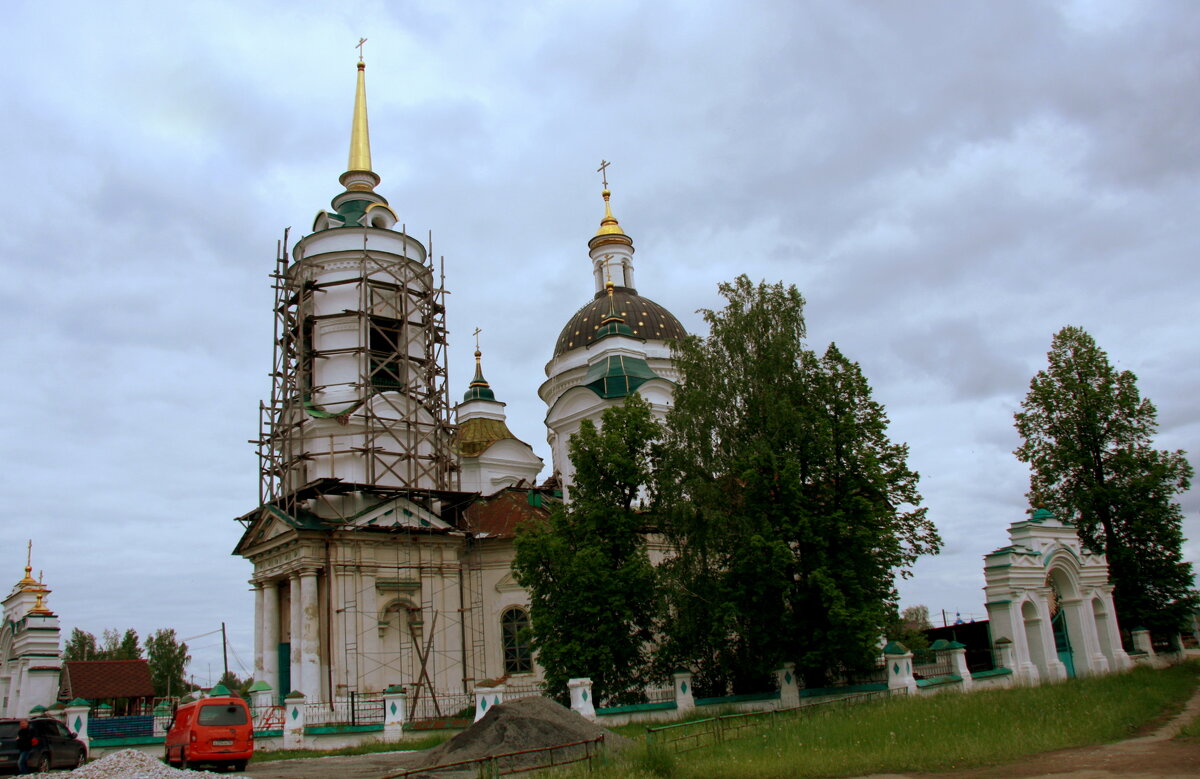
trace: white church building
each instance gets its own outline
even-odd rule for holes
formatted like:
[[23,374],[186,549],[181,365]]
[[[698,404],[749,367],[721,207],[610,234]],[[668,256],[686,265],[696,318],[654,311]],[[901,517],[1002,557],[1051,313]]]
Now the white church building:
[[261,405],[259,506],[240,518],[245,530],[233,552],[252,562],[255,599],[255,678],[269,685],[277,698],[296,690],[311,700],[329,700],[404,685],[416,707],[423,692],[469,693],[477,682],[503,677],[534,682],[539,676],[526,637],[528,597],[509,572],[516,526],[544,516],[572,482],[566,443],[584,419],[595,419],[630,393],[641,393],[662,416],[670,405],[675,377],[667,342],[685,334],[677,318],[634,288],[633,242],[613,215],[605,176],[604,216],[588,247],[595,294],[568,322],[554,345],[540,394],[547,405],[547,435],[553,454],[553,472],[539,485],[542,460],[507,427],[504,409],[485,378],[477,343],[475,374],[460,403],[452,407],[447,380],[447,336],[442,275],[425,244],[397,229],[399,218],[376,188],[381,180],[371,167],[364,64],[359,61],[348,166],[330,210],[319,212],[309,233],[289,248],[286,232],[275,261],[275,350],[270,398]]

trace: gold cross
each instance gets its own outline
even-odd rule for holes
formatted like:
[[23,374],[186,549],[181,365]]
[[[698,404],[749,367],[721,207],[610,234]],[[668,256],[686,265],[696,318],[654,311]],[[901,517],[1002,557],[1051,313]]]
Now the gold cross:
[[603,185],[606,190],[608,187],[606,176],[606,169],[611,163],[607,161],[602,159],[601,165],[596,171],[602,173]]
[[482,332],[480,328],[477,327],[474,331],[473,334],[475,338],[475,343],[476,351],[479,351],[479,334]]
[[360,56],[360,62],[364,61],[363,60],[363,45],[368,40],[365,38],[361,38],[356,46],[359,50]]

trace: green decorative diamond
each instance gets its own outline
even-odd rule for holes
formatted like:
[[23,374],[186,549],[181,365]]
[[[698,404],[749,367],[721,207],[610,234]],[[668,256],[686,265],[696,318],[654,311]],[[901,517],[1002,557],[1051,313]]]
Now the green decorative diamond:
[[893,672],[896,674],[900,673],[899,672],[899,667],[898,663],[894,663],[893,668]]
[[488,702],[485,696],[484,698],[481,699],[480,707],[481,711],[485,711],[488,706]]
[[298,718],[298,707],[293,707],[291,711],[291,718],[294,720]]
[[582,699],[585,703],[588,699],[588,693],[585,689],[582,693]]
[[793,680],[793,678],[790,672],[791,671],[789,671],[785,673],[785,681],[787,684],[791,684]]
[[395,715],[397,712],[397,707],[395,702],[393,701],[390,708],[392,715]]
[[82,723],[81,722],[81,718],[77,715],[74,725],[74,729],[78,732],[81,728]]
[[688,689],[687,683],[685,682],[681,682],[681,686],[680,689],[681,693],[686,694]]

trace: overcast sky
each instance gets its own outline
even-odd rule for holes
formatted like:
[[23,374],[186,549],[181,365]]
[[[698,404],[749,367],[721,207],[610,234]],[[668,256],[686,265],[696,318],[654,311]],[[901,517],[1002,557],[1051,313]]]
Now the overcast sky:
[[[472,329],[481,327],[485,374],[508,411],[510,428],[549,462],[538,390],[559,329],[594,290],[586,246],[603,213],[597,165],[607,158],[614,213],[635,243],[638,289],[701,332],[697,309],[721,307],[716,285],[739,274],[797,285],[806,298],[810,344],[821,351],[831,340],[860,365],[892,419],[891,437],[905,443],[946,548],[901,585],[902,602],[982,618],[982,555],[1007,543],[1006,526],[1024,517],[1028,470],[1010,454],[1019,443],[1011,420],[1057,329],[1083,326],[1159,407],[1159,447],[1200,452],[1200,327],[1197,322],[1200,185],[1200,4],[1173,2],[586,2],[108,3],[8,0],[0,33],[0,143],[3,149],[0,316],[7,411],[0,418],[0,589],[20,578],[28,537],[65,631],[172,627],[185,639],[229,625],[235,671],[253,667],[251,565],[230,553],[242,529],[232,519],[256,507],[258,401],[269,393],[274,245],[288,225],[297,239],[336,193],[346,163],[358,37],[365,37],[373,162],[384,194],[414,236],[432,231],[434,253],[446,257],[452,398],[459,399],[472,374]],[[220,675],[219,638],[192,639],[196,681]],[[1184,496],[1188,560],[1200,558],[1200,498]]]

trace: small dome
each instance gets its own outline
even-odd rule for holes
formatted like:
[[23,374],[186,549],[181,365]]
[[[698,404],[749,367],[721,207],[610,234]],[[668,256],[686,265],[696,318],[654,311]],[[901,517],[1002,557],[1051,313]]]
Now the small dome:
[[[677,319],[667,310],[656,302],[637,294],[635,290],[623,287],[615,287],[613,297],[613,305],[635,337],[646,340],[663,341],[683,339],[687,334]],[[576,349],[585,347],[601,327],[608,316],[610,303],[606,292],[602,290],[592,300],[577,311],[562,330],[557,340],[554,352],[555,357]]]

